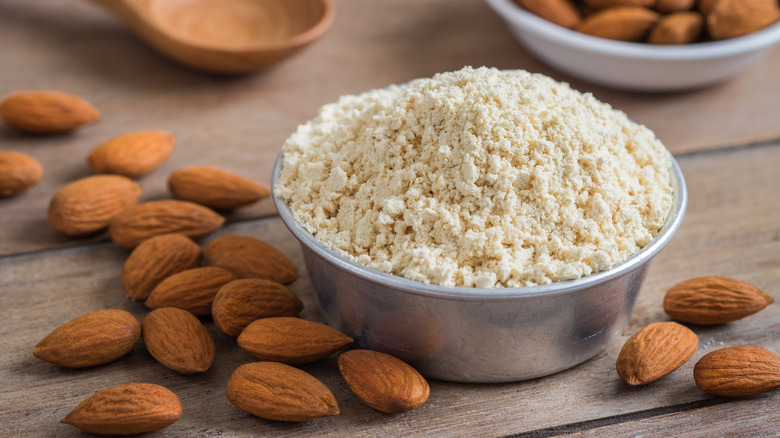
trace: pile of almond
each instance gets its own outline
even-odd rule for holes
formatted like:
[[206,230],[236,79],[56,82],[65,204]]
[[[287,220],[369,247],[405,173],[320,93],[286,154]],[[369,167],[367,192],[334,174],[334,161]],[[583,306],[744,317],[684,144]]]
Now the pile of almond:
[[[700,326],[707,326],[730,323],[758,312],[773,302],[773,298],[753,285],[731,278],[716,276],[705,276],[691,279],[678,284],[667,291],[663,304],[665,312],[679,322]],[[695,383],[700,389],[713,395],[728,397],[740,397],[753,395],[780,388],[780,356],[763,348],[755,346],[735,346],[715,350],[703,356],[695,365],[693,375]],[[694,354],[698,345],[698,336],[689,328],[679,323],[670,321],[650,324],[629,338],[621,349],[616,362],[616,369],[619,376],[630,385],[642,385],[654,382],[685,364]]]
[[[352,345],[353,339],[326,325],[298,318],[304,303],[286,287],[300,276],[293,262],[272,246],[251,236],[223,235],[202,247],[193,240],[220,228],[226,220],[218,211],[238,209],[271,195],[267,186],[236,174],[209,166],[191,166],[172,173],[167,180],[172,198],[139,203],[143,187],[136,180],[156,168],[174,152],[174,135],[160,131],[142,131],[117,136],[92,149],[86,161],[95,174],[66,184],[52,195],[47,214],[50,225],[63,235],[79,237],[106,231],[119,248],[131,250],[119,276],[127,298],[143,303],[150,311],[140,323],[126,310],[106,309],[84,314],[56,328],[36,345],[32,353],[39,359],[66,368],[101,366],[129,354],[140,339],[154,360],[180,374],[196,374],[208,370],[216,359],[215,344],[203,320],[213,320],[218,329],[259,362],[240,365],[226,384],[226,399],[241,409],[268,420],[304,421],[340,413],[335,397],[323,383],[295,366],[321,360]],[[157,384],[131,382],[100,390],[77,406],[61,421],[95,434],[129,434],[158,430],[176,422],[184,410],[176,394]],[[388,413],[402,413],[420,406],[428,399],[429,385],[415,369],[390,355],[366,350],[351,350],[338,356],[338,369],[358,398],[377,410]],[[64,93],[31,91],[11,94],[0,105],[0,118],[22,131],[52,133],[75,129],[98,119],[97,109],[81,99]],[[35,160],[21,153],[0,152],[0,195],[17,195],[40,179],[43,170]]]
[[733,38],[749,34],[765,28],[780,20],[780,5],[777,0],[514,0],[522,7],[530,12],[555,24],[593,36],[620,41],[668,45],[675,45]]

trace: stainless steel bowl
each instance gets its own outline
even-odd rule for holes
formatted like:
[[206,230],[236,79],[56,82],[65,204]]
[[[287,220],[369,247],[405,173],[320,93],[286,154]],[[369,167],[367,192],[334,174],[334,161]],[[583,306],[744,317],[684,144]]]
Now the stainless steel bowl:
[[[286,203],[274,195],[273,200],[284,223],[300,242],[307,270],[321,310],[328,323],[354,338],[361,347],[385,352],[405,360],[429,378],[461,382],[496,382],[524,380],[552,374],[575,366],[603,351],[610,339],[626,326],[650,261],[671,239],[681,224],[687,203],[687,194],[683,176],[676,162],[672,158],[674,198],[672,212],[660,233],[651,243],[628,260],[609,270],[574,280],[523,288],[483,289],[430,285],[374,270],[352,261],[327,248],[294,219]],[[273,169],[272,186],[276,186],[282,163],[280,154]]]

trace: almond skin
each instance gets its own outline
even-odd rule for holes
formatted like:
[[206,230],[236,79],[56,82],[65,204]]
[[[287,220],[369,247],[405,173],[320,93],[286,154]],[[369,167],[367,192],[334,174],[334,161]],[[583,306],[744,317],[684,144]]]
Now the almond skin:
[[636,6],[650,8],[655,7],[657,0],[584,0],[584,4],[592,8],[600,9],[617,7],[628,6]]
[[685,12],[677,12],[669,14],[661,18],[656,26],[650,32],[647,42],[651,44],[661,44],[668,45],[689,44],[696,41],[704,28],[704,18],[699,12],[687,11]]
[[701,358],[694,367],[694,378],[697,386],[702,390],[713,395],[725,397],[744,397],[758,394],[780,388],[780,356],[763,348],[752,346],[735,346],[712,351]]
[[663,303],[664,309],[668,315],[677,320],[693,324],[704,325],[711,325],[722,324],[738,320],[755,313],[772,303],[774,299],[753,285],[731,278],[716,276],[706,276],[688,280],[674,286],[666,293]]
[[168,277],[158,284],[152,291],[144,303],[147,308],[154,309],[165,307],[174,307],[186,310],[197,316],[207,316],[211,315],[212,304],[215,296],[224,285],[236,279],[234,274],[224,269],[217,267],[200,267],[179,272]]
[[94,175],[74,181],[64,186],[56,192],[50,201],[47,214],[48,221],[53,228],[59,232],[68,236],[77,236],[95,233],[108,227],[112,220],[125,210],[136,204],[141,194],[141,187],[135,182],[125,177],[117,175]]
[[240,278],[263,278],[283,284],[290,284],[298,278],[298,271],[294,264],[285,256],[269,244],[249,236],[235,235],[228,235],[214,239],[204,247],[204,265],[222,267],[233,272]]
[[233,373],[228,383],[226,394],[230,402],[239,408],[258,417],[270,420],[294,422],[306,421],[338,414],[339,408],[335,398],[330,390],[316,378],[305,372],[296,368],[276,362],[256,362],[242,365]]
[[175,198],[189,201],[204,205],[215,209],[228,210],[245,206],[256,202],[263,198],[270,196],[271,192],[269,187],[245,177],[219,168],[208,166],[194,166],[182,169],[171,174],[168,180],[169,190]]
[[192,374],[206,371],[210,368],[215,358],[215,345],[205,326],[199,321],[197,317],[188,311],[172,307],[163,307],[151,311],[144,319],[142,323],[142,332],[144,344],[151,355],[159,362],[168,368],[182,374]]
[[589,35],[614,40],[630,42],[642,42],[650,29],[660,20],[660,14],[640,6],[621,6],[602,10],[588,16],[577,26],[576,30]]
[[581,20],[581,15],[574,4],[569,0],[515,0],[521,7],[534,14],[546,20],[563,27],[568,28],[574,28]]
[[706,17],[710,14],[719,0],[697,0],[697,8],[699,12]]
[[387,354],[375,351],[358,349],[345,352],[338,356],[338,366],[341,373],[350,388],[357,397],[372,408],[388,414],[397,414],[413,410],[426,402],[429,396],[430,390],[428,383],[414,368],[402,361]]
[[657,11],[663,13],[669,13],[685,11],[689,11],[693,9],[696,3],[696,0],[658,0],[653,7]]
[[5,97],[0,104],[0,117],[9,125],[26,132],[48,134],[66,132],[99,120],[99,112],[91,104],[76,96],[58,91],[42,90],[27,90],[13,93]]
[[21,193],[36,184],[41,178],[43,174],[43,170],[39,162],[32,157],[22,153],[11,151],[0,151],[0,197],[11,196]]
[[75,368],[94,366],[111,362],[129,353],[140,338],[141,334],[140,325],[134,316],[127,311],[115,309],[106,309],[89,313],[76,318],[58,327],[36,345],[33,352],[34,356],[47,362],[64,367]]
[[737,37],[758,31],[780,20],[780,6],[777,0],[718,0],[707,17],[707,26],[710,36],[717,40]]
[[335,329],[323,324],[292,317],[273,317],[260,319],[251,323],[242,331],[237,340],[239,347],[255,358],[262,360],[279,362],[291,365],[300,365],[313,362],[329,356],[352,342],[352,339]]
[[689,360],[695,352],[698,344],[698,338],[696,334],[686,327],[674,322],[657,322],[647,326],[629,338],[623,346],[617,358],[616,369],[619,376],[627,383],[631,385],[643,385],[655,381],[677,369]]
[[206,207],[191,202],[175,200],[159,200],[136,205],[123,211],[112,220],[109,227],[109,232],[114,243],[119,247],[125,249],[132,249],[145,240],[154,236],[163,234],[176,233],[192,237],[199,237],[209,233],[221,227],[225,220],[221,215]]
[[95,172],[101,174],[118,174],[134,179],[138,178],[148,173],[156,168],[172,154],[174,147],[175,139],[174,135],[168,132],[151,130],[131,133],[118,136],[98,146],[91,151],[87,159],[90,168]]
[[159,385],[144,383],[129,383],[106,388],[87,398],[74,408],[61,422],[78,428],[86,432],[108,435],[124,435],[155,431],[166,427],[176,422],[182,416],[182,407],[179,399],[173,392]]
[[168,277],[179,272],[199,266],[202,256],[201,248],[188,237],[180,234],[164,234],[147,239],[134,249],[124,264],[120,277],[123,289],[128,297],[136,301],[144,301],[158,284]]
[[283,285],[269,280],[251,278],[249,279],[239,279],[226,284],[218,292],[214,298],[211,311],[215,324],[224,334],[235,338],[252,322],[261,318],[286,316],[291,317],[298,316],[304,305],[298,297]]

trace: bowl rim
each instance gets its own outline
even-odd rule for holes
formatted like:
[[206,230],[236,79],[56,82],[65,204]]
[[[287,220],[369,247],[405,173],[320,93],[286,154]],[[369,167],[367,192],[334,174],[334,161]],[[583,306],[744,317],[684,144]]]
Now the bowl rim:
[[631,257],[608,270],[575,279],[534,286],[511,288],[487,288],[453,287],[425,283],[382,272],[348,259],[326,246],[300,225],[285,202],[276,196],[276,187],[283,163],[283,150],[277,157],[273,166],[271,182],[273,202],[284,224],[301,244],[334,266],[364,280],[381,284],[401,292],[435,298],[463,301],[482,301],[511,300],[524,297],[552,296],[571,293],[596,286],[627,274],[648,262],[670,241],[681,225],[687,206],[688,197],[687,190],[682,171],[673,156],[669,153],[671,168],[673,195],[673,203],[667,220],[653,241]]
[[619,56],[637,60],[686,61],[718,59],[766,48],[780,41],[780,21],[756,32],[736,38],[677,46],[665,46],[642,43],[615,41],[584,34],[552,23],[525,10],[510,0],[485,0],[491,8],[512,25],[520,29],[548,39],[562,45],[567,45],[582,51],[604,55]]

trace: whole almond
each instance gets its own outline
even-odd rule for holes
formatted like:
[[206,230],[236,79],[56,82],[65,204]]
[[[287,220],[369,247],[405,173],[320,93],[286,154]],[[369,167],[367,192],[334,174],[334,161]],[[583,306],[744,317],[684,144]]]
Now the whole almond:
[[602,10],[586,17],[575,29],[581,32],[593,36],[609,39],[630,42],[638,42],[643,41],[648,32],[658,21],[660,17],[658,13],[639,6],[621,6]]
[[166,427],[176,422],[182,416],[182,407],[179,399],[173,392],[159,385],[144,383],[129,383],[106,388],[87,398],[74,408],[61,422],[74,426],[86,432],[109,435],[118,434],[124,435],[155,431]]
[[258,182],[234,173],[211,166],[194,166],[182,169],[171,174],[168,180],[169,189],[175,198],[194,202],[216,209],[234,209],[251,204],[271,195],[270,188]]
[[249,236],[235,235],[227,235],[214,239],[204,247],[204,264],[212,266],[220,266],[233,272],[240,278],[263,278],[284,284],[290,284],[298,278],[298,271],[294,264],[285,256],[269,244]]
[[174,148],[175,139],[174,135],[168,132],[151,130],[131,133],[118,136],[98,146],[91,151],[87,159],[89,166],[97,173],[102,174],[106,173],[123,175],[134,179],[146,174],[155,169],[170,156]]
[[299,365],[313,362],[324,358],[351,343],[352,339],[335,329],[323,324],[292,317],[272,317],[257,320],[251,323],[242,331],[237,340],[239,347],[255,358],[262,360],[279,362],[291,365]]
[[225,218],[206,207],[186,201],[172,200],[159,200],[136,205],[123,211],[112,220],[109,229],[111,237],[115,244],[121,248],[132,249],[145,240],[157,235],[173,233],[183,234],[190,237],[199,237],[209,233],[223,225]]
[[653,7],[657,11],[663,13],[669,13],[685,11],[689,11],[693,9],[696,3],[696,0],[658,0]]
[[696,384],[701,390],[713,395],[727,397],[742,397],[754,395],[780,388],[780,356],[763,348],[752,346],[734,346],[712,351],[701,358],[694,367],[694,376]]
[[229,401],[242,410],[264,419],[279,421],[300,422],[338,414],[339,410],[337,402],[331,391],[317,379],[306,372],[290,366],[274,362],[256,362],[242,365],[236,369],[229,380],[226,393]]
[[215,345],[205,326],[199,321],[197,317],[188,311],[172,307],[163,307],[151,311],[144,319],[142,323],[142,333],[144,344],[151,355],[159,362],[165,366],[179,373],[188,374],[203,372],[210,368],[215,358]]
[[239,279],[226,284],[220,289],[214,298],[211,311],[215,324],[225,335],[236,337],[252,322],[261,318],[285,316],[294,317],[298,315],[303,308],[303,304],[298,297],[283,285],[269,280],[254,278]]
[[617,358],[616,369],[619,376],[627,383],[631,385],[643,385],[655,381],[677,369],[689,360],[695,352],[698,344],[698,338],[696,334],[686,327],[674,322],[657,322],[647,326],[629,338],[623,346]]
[[699,12],[687,11],[685,12],[675,12],[661,18],[656,26],[650,31],[647,42],[651,44],[662,44],[666,45],[687,44],[695,42],[701,33],[704,27],[704,18]]
[[165,234],[149,238],[135,248],[125,262],[120,275],[122,286],[127,296],[136,301],[144,301],[158,284],[168,277],[176,273],[199,266],[202,254],[199,246],[188,237],[180,234]]
[[530,12],[546,20],[563,27],[569,28],[573,28],[581,21],[581,15],[576,7],[571,0],[516,0],[519,5]]
[[32,157],[22,153],[11,151],[0,151],[0,196],[12,196],[21,193],[37,183],[41,178],[43,174],[43,170],[39,162]]
[[164,279],[153,289],[144,303],[147,308],[154,309],[165,307],[174,307],[186,310],[197,316],[207,316],[211,315],[212,304],[215,296],[224,285],[236,279],[234,274],[224,269],[217,267],[198,267],[176,273]]
[[734,321],[755,313],[772,303],[774,299],[758,288],[742,281],[730,278],[717,276],[706,276],[692,279],[682,282],[674,286],[666,293],[663,303],[664,309],[668,315],[677,320],[684,322],[701,325],[709,325],[722,324]]
[[57,91],[41,90],[17,91],[5,97],[0,104],[0,116],[7,124],[24,131],[45,134],[66,132],[99,120],[99,113],[91,104],[76,96]]
[[758,31],[780,20],[780,5],[777,0],[718,0],[707,16],[707,26],[710,36],[717,40],[737,37]]
[[105,364],[115,360],[130,352],[141,336],[141,328],[135,317],[127,311],[115,309],[106,309],[89,313],[76,318],[58,327],[39,342],[35,347],[33,353],[35,357],[50,363],[64,367],[75,368]]
[[338,366],[341,373],[350,388],[357,397],[372,408],[388,414],[396,414],[413,410],[426,402],[429,396],[430,390],[428,383],[415,369],[406,363],[390,355],[376,351],[355,349],[341,354],[338,358]]
[[102,230],[109,226],[112,220],[128,208],[136,204],[141,194],[141,186],[135,182],[125,177],[117,175],[93,175],[69,183],[57,191],[50,200],[47,216],[50,225],[60,233],[70,236],[76,236],[94,233]]

